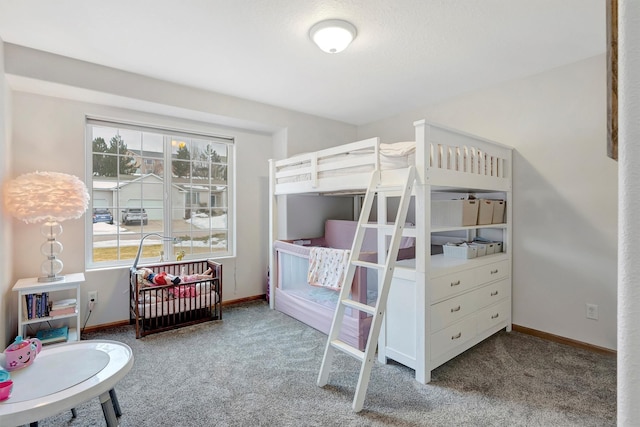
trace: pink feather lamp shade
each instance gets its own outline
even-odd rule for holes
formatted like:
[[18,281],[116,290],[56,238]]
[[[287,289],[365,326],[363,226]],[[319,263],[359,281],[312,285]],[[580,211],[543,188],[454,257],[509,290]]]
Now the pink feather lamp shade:
[[80,179],[72,175],[55,172],[35,172],[22,175],[4,184],[4,204],[6,211],[16,218],[27,223],[42,223],[41,232],[48,239],[41,247],[41,251],[47,258],[42,265],[42,273],[46,275],[38,279],[42,281],[55,281],[63,278],[58,275],[62,270],[64,263],[57,257],[62,251],[62,244],[55,238],[62,233],[61,221],[80,218],[87,209],[90,197],[86,186]]

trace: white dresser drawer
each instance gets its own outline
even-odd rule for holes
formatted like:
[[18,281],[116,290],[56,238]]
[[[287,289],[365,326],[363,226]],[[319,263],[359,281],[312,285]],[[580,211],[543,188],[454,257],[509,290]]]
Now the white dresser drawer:
[[488,306],[508,297],[510,294],[509,290],[510,282],[508,278],[485,286],[473,292],[474,295],[477,302],[477,308],[480,309]]
[[505,300],[487,308],[479,312],[477,316],[478,333],[486,330],[496,325],[509,319],[509,317],[511,306],[510,298]]
[[430,353],[432,359],[436,359],[448,352],[456,347],[461,345],[475,337],[476,333],[476,316],[472,316],[431,335],[431,346]]
[[430,328],[431,332],[435,332],[454,323],[477,310],[480,306],[477,304],[477,300],[475,296],[476,291],[473,291],[441,302],[431,306],[431,324]]
[[476,276],[478,284],[488,283],[499,279],[507,277],[509,273],[509,261],[505,260],[500,262],[490,264],[478,267],[473,270]]
[[434,302],[473,288],[477,283],[475,269],[465,270],[432,279],[431,286],[431,301]]

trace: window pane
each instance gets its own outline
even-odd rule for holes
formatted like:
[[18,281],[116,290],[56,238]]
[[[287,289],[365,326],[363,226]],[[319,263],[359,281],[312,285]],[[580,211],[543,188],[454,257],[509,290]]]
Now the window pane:
[[[143,240],[141,259],[151,261],[174,259],[179,251],[184,251],[186,256],[200,257],[229,253],[227,216],[228,212],[227,162],[230,145],[215,138],[175,136],[129,125],[104,126],[97,121],[89,120],[87,127],[91,140],[91,156],[92,170],[89,178],[92,182],[92,253],[88,258],[95,266],[134,260],[142,238],[149,233],[166,234],[180,239],[175,245],[151,235]],[[171,161],[171,171],[165,171],[165,157]]]

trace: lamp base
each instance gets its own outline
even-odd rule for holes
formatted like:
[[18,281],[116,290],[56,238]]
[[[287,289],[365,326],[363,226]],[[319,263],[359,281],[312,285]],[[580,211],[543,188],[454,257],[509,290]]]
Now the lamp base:
[[38,277],[37,281],[40,282],[51,282],[60,281],[64,279],[64,276],[54,275],[56,276],[42,276]]
[[42,244],[40,249],[42,254],[48,258],[41,264],[41,272],[45,275],[38,278],[38,282],[51,282],[63,280],[63,277],[58,275],[63,269],[63,262],[57,258],[63,250],[62,244],[55,238],[61,234],[62,234],[62,227],[57,221],[47,221],[41,225],[41,234],[48,239]]

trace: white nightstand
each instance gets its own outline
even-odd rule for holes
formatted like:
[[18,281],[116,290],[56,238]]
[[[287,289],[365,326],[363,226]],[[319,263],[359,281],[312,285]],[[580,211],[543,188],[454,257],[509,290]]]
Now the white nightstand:
[[[68,341],[79,341],[81,328],[80,325],[80,309],[81,295],[80,290],[81,284],[85,281],[85,277],[83,273],[75,273],[64,275],[62,279],[54,282],[38,282],[38,278],[28,278],[18,280],[12,290],[18,292],[18,336],[27,337],[26,328],[28,325],[51,321],[57,321],[63,319],[68,319],[69,334]],[[26,295],[47,292],[51,300],[55,300],[55,293],[60,291],[75,290],[76,306],[75,313],[61,315],[53,317],[37,317],[29,319],[23,308]]]

